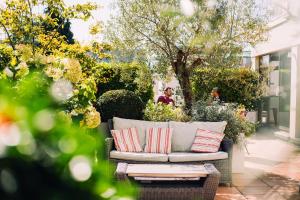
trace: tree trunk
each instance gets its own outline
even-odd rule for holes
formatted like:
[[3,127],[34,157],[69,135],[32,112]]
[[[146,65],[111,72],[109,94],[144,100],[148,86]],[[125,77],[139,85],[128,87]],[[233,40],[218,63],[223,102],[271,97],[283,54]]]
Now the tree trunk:
[[186,64],[183,60],[184,55],[182,52],[178,52],[177,59],[177,61],[173,62],[172,65],[174,71],[178,80],[183,93],[185,104],[185,110],[187,114],[191,114],[192,103],[193,99],[192,89],[190,79],[190,73],[189,68],[188,70]]
[[192,89],[190,79],[190,74],[188,70],[187,70],[185,66],[184,69],[178,74],[176,74],[183,93],[185,104],[185,109],[187,114],[191,114],[192,103],[193,99]]

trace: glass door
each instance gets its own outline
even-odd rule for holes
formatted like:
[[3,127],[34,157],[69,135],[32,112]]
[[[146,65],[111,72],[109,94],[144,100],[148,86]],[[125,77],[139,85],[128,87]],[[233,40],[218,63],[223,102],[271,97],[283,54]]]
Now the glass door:
[[285,51],[280,53],[279,75],[279,104],[278,123],[279,127],[283,129],[287,129],[289,128],[290,116],[290,107],[291,79],[291,64],[290,51]]

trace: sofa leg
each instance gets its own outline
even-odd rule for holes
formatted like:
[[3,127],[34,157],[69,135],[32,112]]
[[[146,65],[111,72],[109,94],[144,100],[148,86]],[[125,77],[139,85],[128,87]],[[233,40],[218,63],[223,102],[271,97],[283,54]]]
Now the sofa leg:
[[230,183],[220,183],[219,186],[228,187],[232,187],[232,184]]

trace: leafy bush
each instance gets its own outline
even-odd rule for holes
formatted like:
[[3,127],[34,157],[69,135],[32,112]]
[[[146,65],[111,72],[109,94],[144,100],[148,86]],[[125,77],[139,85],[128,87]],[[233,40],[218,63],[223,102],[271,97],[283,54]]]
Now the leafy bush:
[[224,132],[227,138],[233,139],[233,141],[237,143],[238,142],[238,138],[240,133],[244,133],[246,135],[244,136],[249,136],[255,133],[256,129],[256,125],[255,124],[248,121],[241,115],[236,107],[232,105],[222,106],[218,104],[214,104],[211,106],[207,106],[205,102],[203,101],[198,101],[193,107],[192,115],[194,121],[209,121],[213,122],[222,121],[227,121],[227,125],[225,130]]
[[62,199],[66,200],[75,199],[97,200],[106,199],[134,198],[135,191],[133,187],[125,183],[116,182],[113,176],[113,169],[110,169],[109,163],[105,161],[104,156],[103,139],[96,130],[82,128],[70,121],[68,116],[59,111],[63,109],[62,105],[56,101],[53,95],[49,93],[51,82],[43,73],[31,73],[18,82],[18,85],[13,84],[10,80],[0,80],[0,142],[1,150],[0,167],[1,175],[5,178],[0,187],[0,193],[1,199]]
[[154,121],[171,121],[169,120],[176,121],[189,121],[190,119],[184,112],[181,108],[173,108],[173,106],[171,105],[166,105],[160,102],[161,103],[156,104],[151,101],[149,101],[146,106],[145,110],[144,111],[144,118],[145,120]]
[[101,117],[103,121],[108,121],[106,120],[111,119],[114,117],[119,117],[131,119],[142,119],[143,113],[144,105],[141,99],[136,94],[131,91],[125,90],[112,90],[105,93],[101,96],[99,98],[97,104],[98,111],[101,113]]
[[106,92],[110,90],[114,90],[125,89],[133,92],[139,96],[145,104],[153,97],[153,93],[152,76],[150,71],[147,66],[136,63],[100,63],[98,67],[99,67],[99,72],[97,76],[98,84],[98,95],[100,96]]
[[227,68],[223,69],[219,68],[200,68],[196,69],[192,78],[193,90],[196,100],[203,100],[207,99],[211,91],[214,87],[218,87],[221,91],[222,96],[224,97],[226,102],[232,102],[244,105],[247,110],[251,110],[255,109],[260,98],[262,94],[262,86],[260,83],[260,78],[259,73],[246,68]]

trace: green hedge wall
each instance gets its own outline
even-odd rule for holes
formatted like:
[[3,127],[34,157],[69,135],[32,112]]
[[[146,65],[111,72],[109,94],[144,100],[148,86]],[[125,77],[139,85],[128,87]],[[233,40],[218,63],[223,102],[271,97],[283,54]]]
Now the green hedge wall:
[[209,96],[211,91],[214,87],[218,87],[221,91],[222,95],[227,103],[237,103],[242,104],[249,110],[257,109],[256,108],[259,100],[262,94],[262,87],[260,83],[260,77],[259,73],[247,68],[202,68],[196,69],[192,77],[192,82],[194,95],[196,100],[206,100]]
[[104,93],[111,90],[116,90],[123,89],[128,90],[133,92],[140,97],[145,105],[148,101],[148,100],[153,98],[153,85],[152,76],[150,71],[147,66],[136,63],[101,63],[100,70],[98,77],[98,97]]
[[99,98],[96,106],[98,111],[100,112],[102,121],[105,122],[109,119],[111,119],[114,117],[118,117],[130,119],[142,119],[143,115],[143,110],[145,106],[142,101],[140,97],[133,92],[132,91],[124,90],[111,90],[107,92],[106,92],[101,96]]

